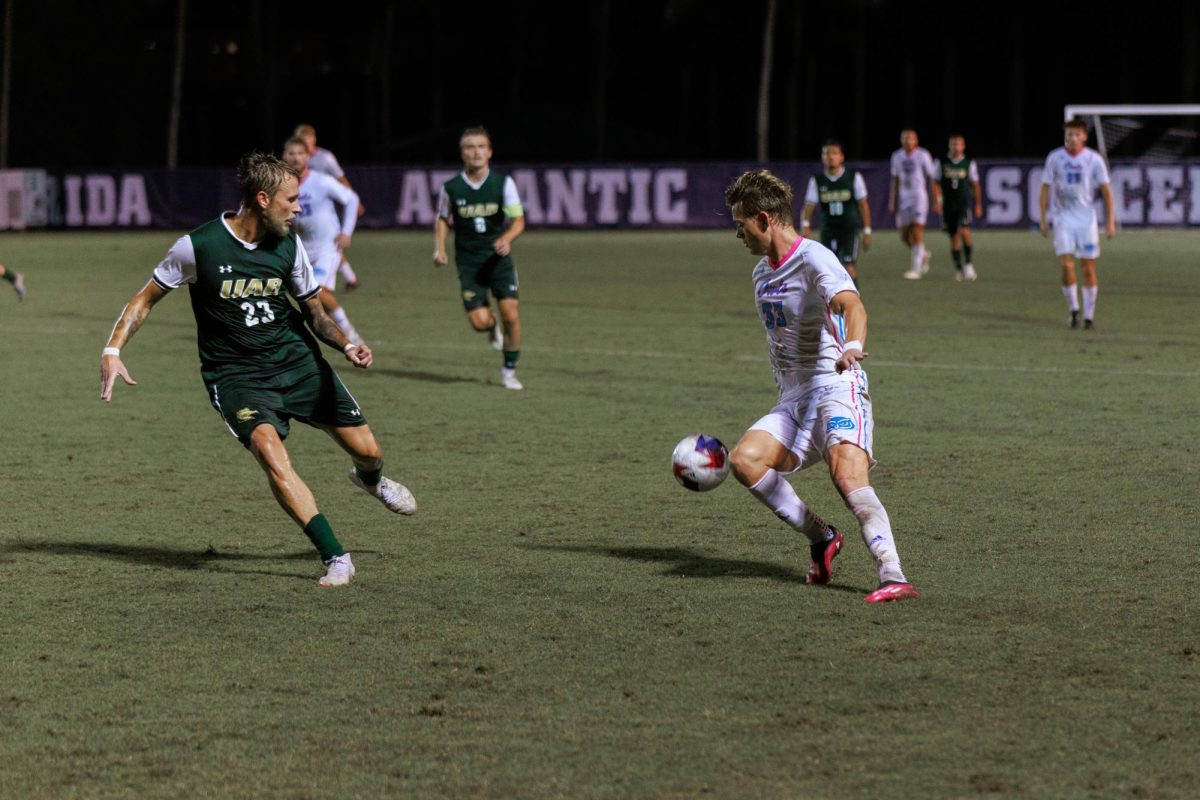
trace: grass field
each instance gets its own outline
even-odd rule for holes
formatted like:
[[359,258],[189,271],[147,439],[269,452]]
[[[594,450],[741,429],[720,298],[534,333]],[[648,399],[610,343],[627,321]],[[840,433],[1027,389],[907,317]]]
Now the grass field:
[[901,280],[906,258],[893,232],[882,232],[862,263],[879,465],[873,474],[920,601],[867,607],[875,569],[825,474],[815,469],[792,478],[802,495],[849,534],[832,587],[806,587],[807,546],[733,481],[703,496],[678,488],[667,463],[676,440],[699,429],[731,443],[775,401],[762,333],[749,290],[750,258],[730,233],[530,233],[517,244],[525,334],[519,394],[498,387],[499,357],[465,325],[451,271],[432,269],[429,234],[359,233],[352,254],[365,288],[344,298],[351,317],[376,350],[375,369],[343,373],[384,445],[387,473],[410,485],[422,506],[416,518],[395,518],[345,480],[347,461],[320,432],[298,425],[288,442],[295,461],[360,568],[351,588],[318,591],[319,564],[307,541],[272,501],[258,466],[226,433],[200,384],[190,307],[182,291],[162,302],[123,355],[139,386],[118,386],[110,407],[98,401],[98,354],[118,313],[174,239],[174,234],[5,234],[2,262],[26,272],[31,294],[20,306],[0,283],[0,572],[4,579],[0,633],[0,796],[18,798],[879,798],[1192,798],[1200,781],[1200,620],[1197,543],[1200,233],[1127,231],[1105,246],[1096,331],[1068,330],[1050,243],[1032,233],[978,233],[978,284],[951,283],[944,235],[934,235],[934,270],[923,282]]

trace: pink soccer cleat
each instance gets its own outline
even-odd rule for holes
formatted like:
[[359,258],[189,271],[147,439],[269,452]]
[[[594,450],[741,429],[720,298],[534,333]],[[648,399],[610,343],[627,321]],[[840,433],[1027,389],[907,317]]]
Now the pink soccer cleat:
[[812,563],[806,577],[806,582],[811,585],[820,585],[829,583],[832,575],[831,566],[833,558],[837,556],[843,546],[843,535],[831,526],[830,529],[834,535],[830,540],[816,544],[811,545]]
[[874,604],[889,602],[896,602],[908,599],[915,599],[919,597],[919,593],[911,583],[889,581],[884,583],[864,598],[867,603]]

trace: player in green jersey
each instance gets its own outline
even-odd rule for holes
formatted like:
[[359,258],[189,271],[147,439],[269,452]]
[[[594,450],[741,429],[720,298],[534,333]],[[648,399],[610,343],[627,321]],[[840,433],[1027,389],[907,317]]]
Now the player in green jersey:
[[[293,468],[283,442],[292,418],[326,431],[351,458],[350,480],[397,513],[414,514],[418,507],[409,489],[383,476],[381,449],[357,404],[321,353],[317,340],[342,351],[353,367],[368,368],[374,359],[369,347],[351,341],[325,312],[307,254],[290,226],[300,210],[297,172],[272,155],[253,153],[244,156],[238,169],[242,206],[236,214],[228,213],[180,238],[155,270],[152,279],[128,303],[117,320],[101,358],[101,399],[110,403],[116,378],[136,386],[120,356],[121,349],[142,325],[154,306],[173,289],[187,283],[195,320],[202,375],[212,403],[233,435],[252,453],[264,471],[275,498],[312,541],[326,567],[321,587],[344,585],[355,576],[355,568],[307,486]],[[300,306],[299,310],[287,299],[290,294]]]
[[935,210],[943,217],[943,226],[951,241],[952,258],[955,268],[955,281],[975,281],[977,276],[972,259],[973,240],[971,230],[972,208],[976,219],[983,217],[982,192],[977,164],[972,158],[965,156],[965,137],[955,132],[949,136],[947,155],[938,158],[934,168],[934,179],[939,182],[941,193],[935,196]]
[[23,301],[26,294],[26,290],[23,275],[0,264],[0,280],[10,283],[19,301]]
[[859,172],[849,172],[844,169],[845,158],[843,148],[838,141],[829,139],[821,149],[821,162],[825,170],[809,180],[802,215],[802,235],[809,236],[813,212],[818,204],[821,209],[820,242],[836,254],[857,287],[856,263],[858,259],[860,236],[863,250],[869,249],[871,241],[871,220],[865,181]]
[[[512,243],[525,229],[524,211],[514,181],[509,177],[489,169],[492,150],[490,136],[483,127],[465,129],[460,138],[460,151],[465,171],[444,184],[440,193],[435,228],[435,266],[447,265],[446,237],[452,228],[455,236],[455,256],[464,308],[473,330],[488,333],[493,347],[503,352],[502,383],[506,389],[519,390],[523,388],[515,373],[521,345],[521,328],[518,310],[518,278],[511,256]],[[489,291],[496,297],[499,321],[489,306]]]

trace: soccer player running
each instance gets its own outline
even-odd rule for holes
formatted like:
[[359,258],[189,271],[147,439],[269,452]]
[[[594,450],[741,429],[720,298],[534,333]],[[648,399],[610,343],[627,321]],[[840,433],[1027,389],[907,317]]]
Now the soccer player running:
[[[318,146],[315,128],[309,124],[300,124],[293,130],[293,135],[304,140],[308,148],[310,157],[309,165],[311,169],[329,175],[348,188],[352,187],[334,153]],[[359,287],[359,281],[349,261],[343,252],[340,259],[339,271],[345,280],[346,291],[352,291]],[[362,216],[366,210],[360,201],[357,205],[357,215]]]
[[914,129],[904,129],[900,136],[901,148],[892,153],[890,165],[891,178],[889,194],[889,212],[894,214],[902,241],[910,247],[911,256],[910,269],[903,274],[906,279],[917,280],[928,272],[931,253],[924,246],[924,230],[929,208],[929,193],[933,192],[936,197],[939,188],[933,180],[934,169],[931,154],[925,149],[918,146],[918,136]]
[[[512,178],[490,169],[492,150],[490,135],[482,126],[463,130],[459,144],[464,171],[443,185],[439,195],[437,216],[434,227],[435,239],[434,265],[447,265],[446,237],[452,228],[455,236],[455,256],[464,308],[472,329],[488,334],[492,347],[503,352],[502,385],[507,389],[520,391],[523,387],[515,372],[520,353],[521,329],[518,308],[519,297],[517,272],[511,257],[512,242],[525,230],[524,212],[516,186]],[[499,320],[490,308],[488,291],[496,297]]]
[[864,252],[870,246],[872,230],[865,180],[859,172],[848,172],[844,167],[845,157],[841,143],[831,139],[826,142],[821,151],[822,173],[809,179],[802,214],[802,235],[809,236],[814,208],[819,204],[821,209],[820,242],[836,254],[853,281],[858,287],[856,265],[858,258],[860,235]]
[[[302,239],[317,281],[325,291],[319,294],[324,309],[354,343],[359,344],[363,341],[335,295],[338,266],[341,262],[343,251],[350,246],[357,219],[358,196],[349,186],[341,184],[326,174],[314,171],[311,167],[308,147],[303,139],[293,136],[284,143],[283,159],[300,177],[300,209],[295,220],[295,231]],[[340,218],[335,207],[335,203],[342,207]]]
[[1087,129],[1083,120],[1071,120],[1064,124],[1064,146],[1051,151],[1045,162],[1039,199],[1040,231],[1043,236],[1049,236],[1048,210],[1052,209],[1055,251],[1061,267],[1062,289],[1068,305],[1070,328],[1078,328],[1080,304],[1076,291],[1075,259],[1079,258],[1082,264],[1083,328],[1092,330],[1098,289],[1097,260],[1100,252],[1097,216],[1093,205],[1094,191],[1099,187],[1104,202],[1107,237],[1111,239],[1117,233],[1113,199],[1107,167],[1099,153],[1086,147]]
[[877,563],[879,586],[864,598],[869,604],[917,598],[918,592],[903,574],[888,515],[870,483],[873,420],[866,376],[860,364],[866,357],[867,314],[858,293],[838,258],[820,243],[801,237],[792,225],[792,187],[765,169],[746,171],[726,189],[725,200],[731,211],[737,234],[752,254],[762,257],[753,270],[756,308],[766,329],[769,353],[779,392],[779,403],[748,429],[729,457],[734,475],[761,502],[809,540],[812,562],[806,578],[809,584],[827,584],[831,579],[831,563],[842,547],[843,536],[808,507],[784,477],[823,459],[843,500],[859,522],[863,540]]
[[977,276],[972,259],[973,238],[970,228],[973,208],[975,218],[982,218],[982,192],[977,163],[965,154],[965,137],[956,133],[949,136],[947,154],[937,159],[934,168],[934,179],[939,182],[940,193],[937,198],[936,212],[942,215],[944,229],[951,239],[951,253],[955,269],[955,282],[975,281]]
[[[143,289],[123,308],[101,356],[101,399],[110,403],[116,378],[136,386],[119,354],[132,335],[140,328],[155,305],[174,289],[187,283],[196,324],[201,373],[212,404],[230,431],[257,459],[279,504],[303,530],[317,550],[327,570],[318,582],[321,587],[345,585],[355,577],[355,567],[305,483],[294,470],[283,442],[292,418],[324,430],[352,459],[350,480],[397,513],[414,514],[418,507],[409,489],[383,476],[381,449],[355,400],[321,354],[317,339],[339,350],[357,368],[369,368],[373,359],[369,346],[352,343],[325,312],[319,297],[321,292],[302,243],[288,227],[299,211],[299,179],[295,171],[274,156],[254,152],[243,157],[238,168],[242,206],[237,213],[227,213],[176,240]],[[286,297],[289,293],[300,306],[299,312]]]
[[0,264],[0,280],[10,283],[16,295],[19,302],[24,300],[26,293],[26,289],[23,275]]

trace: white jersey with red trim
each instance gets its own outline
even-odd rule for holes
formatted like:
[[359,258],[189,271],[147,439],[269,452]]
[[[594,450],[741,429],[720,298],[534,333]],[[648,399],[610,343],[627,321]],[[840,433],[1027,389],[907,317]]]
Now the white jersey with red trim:
[[1097,219],[1094,204],[1095,193],[1099,186],[1110,182],[1108,171],[1103,159],[1097,151],[1085,147],[1073,157],[1063,146],[1051,151],[1046,160],[1041,182],[1051,187],[1049,211],[1055,227],[1078,226],[1088,226],[1096,223]]
[[832,311],[830,304],[834,296],[843,291],[857,292],[855,285],[835,254],[815,240],[800,237],[778,264],[772,264],[769,257],[764,257],[752,270],[756,307],[765,327],[770,359],[781,398],[801,393],[850,378],[850,370],[840,376],[834,366],[841,355],[846,333],[843,316]]

